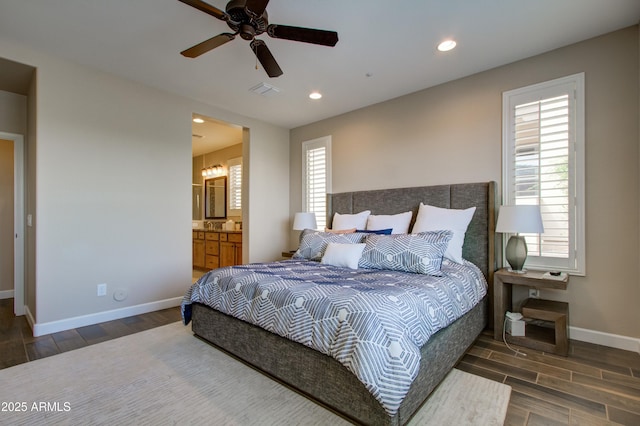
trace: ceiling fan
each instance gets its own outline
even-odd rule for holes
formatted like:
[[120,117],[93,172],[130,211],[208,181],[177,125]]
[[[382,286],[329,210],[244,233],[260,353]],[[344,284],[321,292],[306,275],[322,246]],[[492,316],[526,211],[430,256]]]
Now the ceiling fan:
[[184,57],[195,58],[232,40],[238,35],[244,39],[250,41],[250,46],[258,60],[271,78],[281,76],[283,72],[263,40],[254,38],[265,32],[271,37],[276,38],[334,47],[338,41],[338,32],[282,25],[269,24],[266,8],[270,0],[232,0],[228,2],[224,11],[200,0],[178,0],[184,3],[225,22],[234,32],[220,34],[193,46],[181,52]]

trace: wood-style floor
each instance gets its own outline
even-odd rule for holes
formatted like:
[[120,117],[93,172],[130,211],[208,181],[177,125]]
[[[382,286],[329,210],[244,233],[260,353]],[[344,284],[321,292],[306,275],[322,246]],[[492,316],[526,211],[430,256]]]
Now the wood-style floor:
[[[640,354],[571,340],[568,358],[519,347],[527,356],[516,356],[501,342],[495,341],[488,332],[480,337],[457,366],[461,370],[510,385],[512,392],[505,425],[606,425],[611,424],[640,425]],[[13,299],[0,300],[0,369],[178,321],[180,316],[178,307],[34,338],[24,317],[14,317],[13,312]]]
[[516,355],[501,342],[494,340],[489,333],[481,335],[456,368],[512,386],[512,392],[505,425],[608,425],[613,424],[640,425],[640,354],[632,352],[571,340],[568,357],[552,355],[525,348],[515,347],[527,355]]
[[0,299],[0,369],[5,368],[101,342],[168,324],[180,320],[180,312],[178,307],[125,318],[37,337],[33,337],[32,332],[24,316],[16,317],[13,313],[13,299]]

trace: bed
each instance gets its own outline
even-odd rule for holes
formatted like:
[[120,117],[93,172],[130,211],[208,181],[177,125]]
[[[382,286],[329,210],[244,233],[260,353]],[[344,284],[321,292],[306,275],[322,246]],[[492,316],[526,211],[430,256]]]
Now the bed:
[[[418,348],[415,374],[391,410],[387,402],[371,392],[371,384],[365,385],[344,362],[315,350],[308,342],[304,344],[285,338],[254,325],[213,309],[199,302],[183,304],[183,311],[191,320],[194,334],[229,353],[237,358],[355,423],[378,425],[405,425],[486,326],[490,317],[490,286],[485,296],[458,319],[429,337],[425,344]],[[463,256],[490,284],[495,266],[494,202],[495,184],[491,182],[460,184],[329,194],[327,198],[329,225],[335,213],[348,214],[368,210],[375,215],[389,215],[412,211],[412,226],[420,203],[451,209],[476,208],[464,238]],[[270,265],[261,265],[263,275],[271,275],[273,269],[284,269],[292,273],[305,266],[302,261],[286,261]],[[238,266],[237,270],[249,275],[246,266]],[[310,272],[305,269],[300,274],[320,274],[314,270]]]

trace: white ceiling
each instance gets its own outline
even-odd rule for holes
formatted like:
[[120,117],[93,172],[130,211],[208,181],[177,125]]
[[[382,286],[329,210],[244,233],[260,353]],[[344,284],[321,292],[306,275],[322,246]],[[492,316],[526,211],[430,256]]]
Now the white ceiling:
[[200,118],[205,121],[202,123],[192,123],[192,156],[194,157],[228,147],[234,145],[242,143],[242,127],[229,123],[213,119],[213,118],[197,114],[194,114],[194,118]]
[[[334,30],[339,33],[339,43],[333,48],[271,38],[261,35],[284,71],[283,76],[270,80],[262,69],[255,70],[255,59],[246,41],[238,38],[196,59],[183,58],[178,52],[229,29],[225,23],[175,0],[0,0],[0,36],[60,57],[284,127],[293,128],[439,84],[635,24],[640,20],[640,0],[271,0],[267,8],[270,23]],[[249,92],[249,88],[264,81],[281,89],[277,96],[265,97]],[[448,37],[456,38],[459,47],[445,55],[436,51],[436,44]],[[317,89],[325,95],[320,101],[309,100],[308,93]],[[212,5],[224,10],[226,0],[209,0]]]

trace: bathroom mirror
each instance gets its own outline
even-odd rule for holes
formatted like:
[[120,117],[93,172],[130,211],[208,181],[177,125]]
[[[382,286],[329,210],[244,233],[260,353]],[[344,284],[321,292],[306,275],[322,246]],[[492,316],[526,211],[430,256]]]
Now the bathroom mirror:
[[222,219],[226,218],[227,203],[226,198],[226,188],[227,180],[226,175],[214,178],[205,180],[205,219]]

